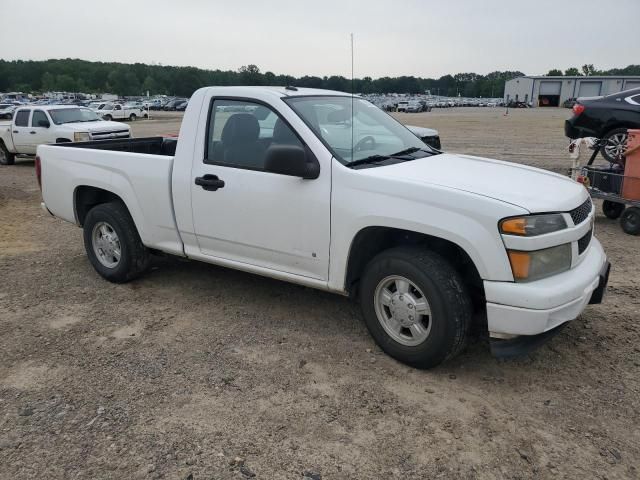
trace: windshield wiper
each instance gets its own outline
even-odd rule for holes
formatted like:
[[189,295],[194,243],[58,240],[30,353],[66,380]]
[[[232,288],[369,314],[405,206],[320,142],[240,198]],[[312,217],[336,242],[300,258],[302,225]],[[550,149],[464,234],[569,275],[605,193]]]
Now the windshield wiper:
[[361,159],[352,161],[347,163],[346,166],[350,166],[348,167],[355,166],[365,164],[375,163],[375,162],[389,159],[392,157],[385,155],[381,155],[375,154],[377,155],[372,155]]
[[422,149],[418,147],[410,147],[406,149],[396,153],[389,155],[392,157],[396,157],[405,155],[417,152],[418,151]]

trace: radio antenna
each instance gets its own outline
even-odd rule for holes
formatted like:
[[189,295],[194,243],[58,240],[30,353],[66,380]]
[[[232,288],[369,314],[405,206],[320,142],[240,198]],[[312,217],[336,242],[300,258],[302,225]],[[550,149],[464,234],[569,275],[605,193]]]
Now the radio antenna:
[[351,48],[351,111],[352,115],[351,126],[351,141],[352,145],[351,154],[351,161],[355,160],[354,159],[354,98],[354,37],[353,33],[350,34]]

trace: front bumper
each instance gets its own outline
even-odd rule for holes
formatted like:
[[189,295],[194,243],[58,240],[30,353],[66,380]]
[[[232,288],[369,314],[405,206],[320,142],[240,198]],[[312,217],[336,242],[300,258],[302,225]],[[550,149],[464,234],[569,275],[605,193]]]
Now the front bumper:
[[484,281],[486,299],[488,328],[491,337],[504,339],[522,335],[534,336],[548,332],[565,323],[578,317],[588,304],[601,302],[608,279],[609,263],[600,243],[594,238],[583,260],[573,269],[545,279],[528,283],[500,282]]

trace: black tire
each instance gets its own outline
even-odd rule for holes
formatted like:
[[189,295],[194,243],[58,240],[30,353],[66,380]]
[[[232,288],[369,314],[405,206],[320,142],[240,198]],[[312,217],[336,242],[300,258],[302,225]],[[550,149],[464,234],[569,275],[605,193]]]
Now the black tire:
[[130,121],[134,121],[136,120],[136,116],[133,112],[132,114],[130,114],[129,119]]
[[0,141],[0,165],[14,165],[15,163],[15,154],[9,152],[4,143]]
[[613,155],[608,148],[610,148],[618,144],[619,140],[623,138],[626,140],[628,138],[627,129],[625,128],[617,128],[608,132],[603,136],[602,141],[603,145],[604,145],[601,149],[602,156],[608,161],[612,163],[620,163],[620,159]]
[[604,214],[607,218],[615,220],[619,218],[625,209],[624,204],[613,202],[608,200],[604,200],[602,205],[602,209]]
[[[150,255],[148,249],[143,245],[132,218],[124,204],[120,202],[111,202],[94,206],[88,213],[83,226],[84,232],[84,244],[87,255],[95,270],[103,277],[111,282],[120,283],[128,282],[144,273],[148,266]],[[120,250],[120,259],[116,266],[110,268],[106,266],[99,260],[93,247],[93,231],[95,226],[105,221],[115,232],[119,240]]]
[[[472,306],[470,296],[459,273],[444,259],[436,253],[423,248],[413,247],[398,247],[383,252],[370,261],[365,270],[360,287],[360,301],[366,325],[377,344],[388,354],[398,360],[411,366],[424,369],[436,366],[460,353],[465,347],[472,319]],[[378,318],[375,306],[375,297],[377,286],[388,277],[397,275],[404,277],[417,286],[426,298],[430,308],[430,332],[423,342],[414,346],[403,345],[389,335]]]
[[110,115],[106,115],[102,118],[107,121],[112,121],[113,117]]
[[640,235],[640,207],[628,207],[622,214],[620,218],[620,223],[622,228],[625,233],[632,235]]

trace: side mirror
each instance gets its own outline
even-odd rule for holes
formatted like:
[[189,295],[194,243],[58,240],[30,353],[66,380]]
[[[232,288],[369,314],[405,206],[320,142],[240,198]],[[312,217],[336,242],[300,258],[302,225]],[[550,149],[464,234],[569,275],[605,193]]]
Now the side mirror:
[[272,145],[267,150],[265,158],[265,171],[280,174],[300,177],[304,179],[315,179],[319,177],[320,171],[320,166],[317,159],[309,149],[294,145]]
[[39,120],[38,122],[38,126],[42,128],[50,128],[50,122],[47,120]]

